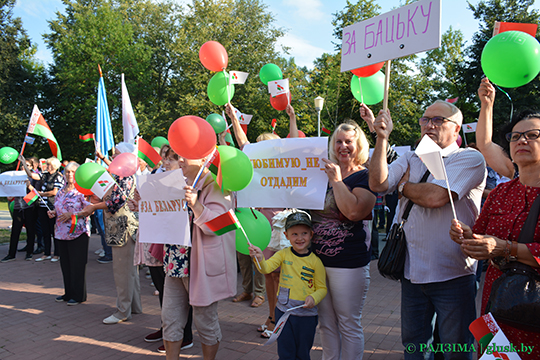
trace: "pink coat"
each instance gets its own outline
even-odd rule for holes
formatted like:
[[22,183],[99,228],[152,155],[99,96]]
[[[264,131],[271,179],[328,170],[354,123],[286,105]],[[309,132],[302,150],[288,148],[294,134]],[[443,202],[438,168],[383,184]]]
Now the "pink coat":
[[191,306],[207,306],[215,302],[236,295],[237,281],[235,235],[234,230],[218,237],[204,224],[231,209],[230,195],[224,196],[212,177],[211,173],[206,173],[199,181],[196,187],[199,191],[199,201],[204,207],[202,214],[193,220],[189,296]]

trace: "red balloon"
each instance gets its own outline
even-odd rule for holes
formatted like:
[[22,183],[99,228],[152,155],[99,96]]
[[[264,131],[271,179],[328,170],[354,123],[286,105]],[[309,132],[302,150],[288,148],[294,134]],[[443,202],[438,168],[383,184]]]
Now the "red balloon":
[[[299,138],[304,138],[306,137],[305,133],[304,133],[300,130],[298,130],[299,136]],[[290,132],[287,136],[287,138],[290,138]]]
[[203,66],[209,70],[214,71],[221,71],[227,67],[228,63],[228,55],[226,50],[219,42],[213,41],[208,41],[201,46],[199,53],[199,58]]
[[270,96],[270,103],[273,108],[279,111],[281,111],[285,110],[287,106],[290,102],[291,101],[291,97],[290,92],[285,93],[287,94],[282,94],[275,97]]
[[200,159],[205,157],[213,151],[216,145],[216,136],[212,127],[208,122],[197,116],[188,115],[175,120],[169,129],[168,134],[169,143],[172,148],[178,155],[187,159]]
[[93,193],[90,189],[85,189],[79,186],[77,182],[74,179],[74,185],[77,190],[81,193],[86,196],[90,196],[94,194]]
[[370,65],[351,70],[351,72],[355,75],[359,77],[369,77],[375,74],[380,70],[381,70],[384,64],[384,62],[374,64]]

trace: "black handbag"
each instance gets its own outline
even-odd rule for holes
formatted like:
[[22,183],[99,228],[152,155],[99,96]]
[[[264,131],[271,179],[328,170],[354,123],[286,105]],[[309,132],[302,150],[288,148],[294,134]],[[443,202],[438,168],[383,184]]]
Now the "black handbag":
[[[503,274],[493,282],[489,299],[486,308],[486,313],[491,312],[497,322],[504,323],[517,329],[534,332],[540,332],[540,277],[536,270],[531,266],[516,261],[512,261],[499,266]],[[540,195],[535,200],[518,238],[518,243],[526,243],[525,239],[533,239],[534,233],[540,211]]]
[[[386,239],[386,243],[379,257],[378,264],[378,268],[379,272],[383,277],[394,280],[399,280],[403,277],[405,261],[407,249],[406,239],[403,227],[408,218],[410,212],[414,204],[410,199],[403,214],[401,223],[393,224],[390,231],[387,235]],[[420,183],[425,182],[430,174],[428,169],[420,181]]]

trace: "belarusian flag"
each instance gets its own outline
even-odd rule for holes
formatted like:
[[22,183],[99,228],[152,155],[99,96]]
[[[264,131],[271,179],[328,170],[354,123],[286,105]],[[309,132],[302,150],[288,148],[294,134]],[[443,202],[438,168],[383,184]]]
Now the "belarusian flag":
[[111,187],[115,184],[115,181],[107,171],[104,171],[102,174],[96,181],[93,185],[90,190],[97,196],[100,198],[103,198]]
[[216,147],[212,154],[211,154],[209,159],[206,161],[205,165],[209,170],[210,172],[216,176],[216,182],[220,188],[220,189],[224,190],[222,188],[222,181],[223,183],[222,176],[220,158],[218,147]]
[[37,193],[36,189],[34,189],[30,192],[25,196],[24,196],[23,200],[29,205],[33,204],[39,197],[38,193]]
[[85,142],[92,141],[90,140],[95,140],[95,134],[91,133],[84,135],[79,135],[79,137],[80,141]]
[[161,157],[154,149],[150,144],[141,138],[138,138],[138,157],[145,161],[153,169],[162,159]]
[[323,126],[321,130],[324,134],[325,133],[330,136],[331,135],[331,131]]
[[480,349],[485,350],[495,335],[500,329],[498,325],[490,312],[482,316],[474,321],[470,324],[469,329],[475,338],[478,342]]
[[272,119],[271,125],[272,127],[272,131],[275,135],[275,129],[277,124],[277,120],[276,119]]
[[58,160],[62,160],[61,153],[58,143],[46,121],[35,104],[33,110],[31,117],[27,132],[27,133],[36,135],[44,137],[48,140],[52,153]]
[[78,216],[74,214],[72,214],[71,217],[71,224],[69,232],[70,234],[74,234],[75,232],[76,227],[78,220]]
[[230,231],[235,230],[240,228],[240,223],[234,212],[232,209],[227,212],[205,223],[209,229],[219,236],[224,234]]

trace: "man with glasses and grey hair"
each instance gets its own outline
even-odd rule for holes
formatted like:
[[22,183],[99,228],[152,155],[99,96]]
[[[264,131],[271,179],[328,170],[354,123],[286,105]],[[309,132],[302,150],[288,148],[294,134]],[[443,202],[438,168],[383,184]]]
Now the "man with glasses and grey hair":
[[[402,288],[401,314],[402,324],[402,342],[405,347],[404,359],[422,359],[430,357],[429,351],[437,350],[445,352],[445,359],[472,359],[473,337],[467,326],[476,319],[475,298],[476,290],[475,283],[476,261],[466,256],[457,244],[450,239],[449,230],[453,216],[446,181],[434,179],[430,174],[424,182],[420,182],[428,170],[414,151],[410,151],[388,166],[386,159],[386,149],[393,125],[389,111],[381,111],[374,124],[378,136],[370,164],[369,183],[371,190],[384,194],[397,190],[402,197],[397,209],[398,219],[401,223],[404,210],[409,201],[415,203],[404,226],[407,242],[407,251]],[[478,151],[468,148],[459,148],[456,142],[463,119],[461,111],[451,103],[438,100],[427,108],[419,123],[422,137],[426,135],[442,148],[443,159],[458,219],[471,227],[479,214],[481,198],[485,186],[486,170],[484,158]],[[432,343],[435,319],[438,325],[440,340],[439,349],[428,345]],[[454,344],[450,349],[446,344]]]

